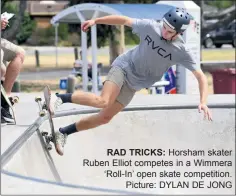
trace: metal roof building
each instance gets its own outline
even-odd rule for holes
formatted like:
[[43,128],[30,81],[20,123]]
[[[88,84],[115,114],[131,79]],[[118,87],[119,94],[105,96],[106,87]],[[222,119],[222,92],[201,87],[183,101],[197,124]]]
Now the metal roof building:
[[59,23],[80,23],[81,21],[90,19],[94,17],[94,16],[99,17],[113,14],[120,15],[137,18],[156,19],[161,19],[165,12],[169,10],[172,6],[168,5],[160,4],[162,5],[156,4],[105,4],[87,3],[83,3],[85,4],[80,4],[73,6],[70,7],[60,12],[55,16],[52,18],[51,22],[52,24]]

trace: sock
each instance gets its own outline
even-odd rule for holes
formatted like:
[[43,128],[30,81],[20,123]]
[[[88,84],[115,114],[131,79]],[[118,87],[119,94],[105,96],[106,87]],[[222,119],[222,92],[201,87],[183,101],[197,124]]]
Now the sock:
[[59,128],[59,131],[63,134],[65,134],[69,135],[73,133],[77,132],[76,125],[76,123],[72,124],[62,128]]
[[72,101],[71,96],[72,98],[72,93],[68,93],[64,94],[56,94],[56,96],[61,98],[63,103],[71,103]]

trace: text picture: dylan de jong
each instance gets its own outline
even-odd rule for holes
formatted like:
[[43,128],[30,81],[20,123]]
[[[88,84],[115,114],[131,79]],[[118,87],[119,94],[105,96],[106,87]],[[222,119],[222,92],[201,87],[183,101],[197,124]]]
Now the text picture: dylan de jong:
[[184,188],[182,189],[189,188],[200,188],[219,189],[225,188],[226,189],[231,189],[232,187],[232,182],[230,181],[215,181],[217,180],[211,181],[204,181],[200,180],[202,181],[160,181],[159,184],[159,188],[177,188],[175,189]]

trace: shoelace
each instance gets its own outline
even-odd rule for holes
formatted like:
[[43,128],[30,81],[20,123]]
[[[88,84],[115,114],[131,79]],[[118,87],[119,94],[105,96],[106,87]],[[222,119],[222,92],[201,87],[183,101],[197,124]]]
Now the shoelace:
[[67,139],[67,135],[65,133],[63,139],[64,137],[64,142],[63,140],[65,146]]
[[64,146],[66,143],[66,135],[61,136],[62,138],[61,142],[63,142],[61,144],[64,148]]
[[61,104],[61,103],[60,99],[57,99],[54,104],[54,108],[58,108]]
[[67,135],[65,134],[59,134],[58,136],[57,134],[57,139],[58,139],[61,145],[62,147],[63,145],[63,148],[66,143]]

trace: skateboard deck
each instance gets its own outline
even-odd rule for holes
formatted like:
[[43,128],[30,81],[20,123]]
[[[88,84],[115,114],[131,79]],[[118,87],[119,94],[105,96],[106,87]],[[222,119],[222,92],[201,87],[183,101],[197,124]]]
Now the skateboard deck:
[[46,148],[49,150],[53,149],[52,148],[52,145],[50,143],[51,141],[54,145],[55,149],[59,155],[59,153],[56,145],[55,136],[55,132],[54,125],[52,117],[52,114],[50,108],[51,91],[49,87],[50,86],[45,86],[43,93],[44,93],[44,99],[45,101],[43,105],[41,103],[42,100],[41,97],[37,97],[36,96],[35,101],[38,102],[39,107],[40,111],[39,114],[41,117],[45,116],[47,114],[51,131],[50,135],[48,132],[44,131],[41,133],[44,138],[44,140],[46,144]]
[[51,140],[54,144],[55,149],[57,150],[55,138],[55,133],[54,126],[52,118],[52,114],[50,108],[51,92],[50,88],[48,87],[50,86],[46,86],[44,89],[44,96],[46,107],[47,112],[48,110],[48,117],[51,130]]
[[1,94],[6,101],[9,107],[11,108],[13,117],[14,119],[14,124],[16,124],[16,122],[15,113],[13,108],[13,104],[18,103],[19,99],[19,97],[15,96],[17,97],[10,97],[10,98],[8,97],[4,88],[1,83]]

